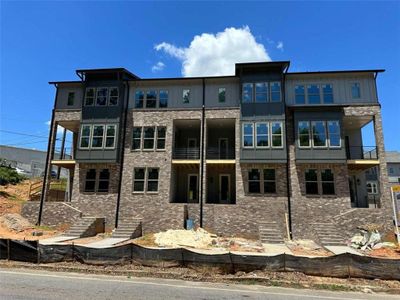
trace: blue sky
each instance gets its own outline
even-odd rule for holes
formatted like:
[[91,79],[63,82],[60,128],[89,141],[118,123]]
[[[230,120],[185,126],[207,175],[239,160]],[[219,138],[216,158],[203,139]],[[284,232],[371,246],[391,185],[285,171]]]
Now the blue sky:
[[[291,71],[302,71],[385,68],[386,72],[378,76],[379,97],[382,107],[386,150],[400,150],[399,100],[400,96],[400,2],[177,2],[37,2],[0,1],[1,48],[0,109],[0,144],[10,144],[30,148],[45,149],[48,132],[46,122],[50,119],[55,93],[55,87],[48,85],[48,81],[67,80],[77,80],[74,69],[85,68],[124,67],[141,77],[168,77],[195,74],[208,58],[203,53],[225,55],[242,54],[242,59],[267,56],[273,60],[291,60]],[[235,47],[221,43],[226,28],[233,28],[234,32],[244,33],[242,42]],[[264,49],[248,53],[242,50],[244,46],[253,44]],[[375,145],[368,128],[365,135],[364,145]],[[200,36],[196,50],[189,48],[195,36]],[[191,60],[185,69],[181,67],[184,60]],[[213,43],[218,45],[218,51],[211,51]],[[16,135],[23,132],[34,136]]]

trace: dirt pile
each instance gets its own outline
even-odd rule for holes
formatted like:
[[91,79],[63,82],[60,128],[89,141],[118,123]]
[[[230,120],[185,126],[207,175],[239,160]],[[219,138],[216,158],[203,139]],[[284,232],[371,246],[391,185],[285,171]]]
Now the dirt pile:
[[25,230],[33,227],[27,219],[16,213],[9,213],[11,214],[6,214],[2,216],[0,216],[0,223],[8,229],[14,231],[21,232]]
[[165,232],[160,232],[155,234],[155,242],[158,246],[165,247],[189,247],[201,249],[206,249],[211,247],[212,243],[218,236],[211,234],[204,230],[200,228],[196,230],[168,230]]

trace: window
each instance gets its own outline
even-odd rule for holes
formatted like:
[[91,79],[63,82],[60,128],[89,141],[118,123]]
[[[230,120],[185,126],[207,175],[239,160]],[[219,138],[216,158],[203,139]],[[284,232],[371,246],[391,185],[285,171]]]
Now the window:
[[245,103],[251,103],[253,100],[253,84],[251,83],[243,83],[242,88],[242,102]]
[[256,123],[256,147],[259,148],[265,148],[269,146],[269,139],[268,135],[269,129],[268,123]]
[[82,125],[81,130],[80,144],[80,148],[89,148],[89,145],[91,133],[91,126],[89,125]]
[[133,191],[136,192],[144,192],[145,182],[145,168],[135,168],[134,171],[134,176]]
[[168,107],[168,90],[160,90],[159,93],[159,107],[162,108]]
[[111,88],[110,87],[110,91],[109,104],[110,106],[114,106],[118,105],[119,91],[119,89],[115,87]]
[[323,102],[327,104],[329,104],[333,103],[333,92],[332,85],[330,84],[324,84],[326,85],[322,85],[323,97]]
[[101,148],[103,147],[104,129],[104,125],[94,125],[93,127],[93,131],[91,143],[91,148]]
[[108,88],[97,88],[96,93],[96,105],[99,106],[105,106],[107,104],[107,100]]
[[308,102],[310,104],[320,104],[320,89],[318,85],[309,85],[307,86]]
[[299,121],[298,124],[299,145],[299,147],[310,147],[310,123],[307,121]]
[[67,106],[72,106],[74,105],[75,93],[76,92],[70,92],[68,93]]
[[161,150],[165,149],[165,145],[166,131],[166,127],[157,127],[157,144],[156,146],[157,150]]
[[328,121],[327,123],[329,142],[329,147],[340,147],[341,145],[341,139],[340,130],[339,121]]
[[144,127],[144,136],[143,145],[143,149],[154,149],[154,144],[155,128],[153,127]]
[[144,98],[144,92],[140,90],[137,90],[135,93],[135,108],[143,108]]
[[272,147],[275,148],[273,147],[279,148],[283,146],[283,141],[282,126],[282,122],[272,122],[271,125],[271,130],[272,136],[271,134],[272,142]]
[[133,129],[133,133],[132,148],[133,150],[137,150],[141,149],[141,141],[142,127],[134,127]]
[[271,97],[271,102],[280,102],[281,100],[281,86],[280,82],[272,82],[270,83]]
[[304,85],[296,85],[295,88],[295,103],[298,104],[305,104],[305,89]]
[[248,174],[248,189],[249,193],[260,193],[260,173],[258,169],[252,169]]
[[150,192],[157,192],[158,190],[158,185],[159,169],[155,168],[149,168],[147,171],[147,191]]
[[359,99],[361,95],[360,94],[360,84],[358,83],[353,83],[352,87],[351,88],[352,94],[352,98],[355,99]]
[[109,187],[110,173],[108,169],[102,169],[104,170],[100,171],[99,178],[98,188],[97,191],[100,192],[107,192],[109,191]]
[[157,91],[153,90],[148,90],[146,93],[146,108],[154,108],[156,107],[157,99]]
[[95,192],[96,178],[96,170],[94,169],[90,169],[86,172],[85,187],[84,191],[87,192]]
[[318,194],[318,181],[317,170],[315,169],[310,169],[305,172],[306,194],[310,194],[315,195],[313,194]]
[[243,147],[246,148],[250,148],[254,146],[253,141],[254,143],[254,127],[253,123],[244,123],[243,126]]
[[325,147],[327,146],[326,133],[325,122],[323,121],[314,121],[312,122],[313,142],[313,147]]
[[95,89],[93,88],[88,88],[86,89],[85,98],[85,106],[90,106],[94,105],[95,91]]
[[264,82],[259,82],[261,83],[255,83],[255,102],[258,103],[264,103],[268,101],[268,83]]
[[115,148],[116,130],[116,125],[107,125],[106,128],[106,133],[105,148]]
[[226,88],[219,88],[218,93],[218,102],[221,103],[225,103],[226,99]]
[[333,195],[335,194],[334,181],[334,176],[331,170],[330,169],[326,169],[322,171],[321,172],[322,191],[323,196],[324,195]]
[[366,184],[367,189],[367,193],[370,194],[378,194],[378,187],[377,182],[367,182],[367,186]]
[[394,170],[391,166],[389,169],[389,173],[392,174],[394,173]]
[[275,169],[265,169],[263,170],[264,180],[264,193],[276,193],[276,186],[275,173]]
[[190,89],[184,89],[182,93],[183,104],[184,103],[189,103],[190,101]]

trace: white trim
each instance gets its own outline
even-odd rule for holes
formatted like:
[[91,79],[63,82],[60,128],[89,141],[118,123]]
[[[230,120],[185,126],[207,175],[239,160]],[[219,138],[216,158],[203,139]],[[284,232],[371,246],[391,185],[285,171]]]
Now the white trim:
[[[83,106],[93,106],[95,105],[96,97],[96,88],[94,87],[88,87],[85,89],[84,100]],[[91,105],[87,105],[86,102],[87,97],[86,93],[87,95],[87,90],[90,90],[88,89],[92,89],[94,90],[93,103]]]
[[[243,122],[242,125],[242,148],[247,149],[253,149],[255,146],[255,126],[253,122]],[[252,146],[245,146],[244,143],[244,135],[245,137],[244,130],[244,126],[248,124],[250,124],[252,127]]]
[[[270,123],[266,121],[267,122],[255,122],[254,125],[254,130],[253,128],[254,136],[254,147],[260,149],[266,149],[270,148],[271,144],[270,143]],[[258,135],[257,130],[257,125],[259,125],[260,124],[266,124],[267,126],[267,146],[259,146],[257,145],[258,141],[257,139]],[[265,134],[261,135],[264,136],[265,136]]]
[[[341,134],[341,128],[339,120],[327,120],[326,122],[326,126],[327,136],[328,144],[329,148],[338,149],[342,147]],[[338,125],[339,133],[339,146],[334,145],[333,147],[331,144],[329,128],[329,122],[336,122]]]
[[[276,149],[282,149],[284,148],[283,139],[283,135],[284,131],[283,122],[281,121],[271,121],[270,124],[270,138],[271,144],[270,142],[271,148]],[[274,124],[275,123],[279,123],[281,127],[281,135],[280,133],[281,139],[281,146],[273,146],[273,136],[274,134],[272,132],[272,124]],[[278,136],[278,134],[275,134],[275,136]]]
[[[230,174],[219,174],[219,200],[221,204],[222,202],[222,201],[229,203],[231,199],[230,198],[231,191]],[[222,176],[224,176],[228,177],[228,187],[227,198],[226,200],[222,200],[222,191],[221,187],[222,179],[221,181]]]
[[[327,134],[326,121],[320,120],[315,120],[311,121],[311,135],[312,147],[315,148],[319,149],[324,148],[328,148],[328,138]],[[314,136],[313,127],[313,123],[317,123],[315,122],[322,122],[324,124],[325,136],[325,145],[323,146],[315,146],[314,143]]]
[[[115,149],[115,148],[117,137],[118,126],[115,124],[106,124],[105,127],[105,131],[104,136],[105,134],[104,145],[104,149]],[[108,136],[107,135],[107,131],[108,127],[114,127],[114,134],[113,138],[114,138],[113,146],[111,147],[107,147],[106,145],[107,141],[106,141]]]
[[[143,126],[133,126],[132,129],[132,138],[131,151],[140,151],[142,150],[142,146],[143,130]],[[133,136],[133,130],[136,128],[134,127],[139,128],[140,128],[140,133],[139,144],[139,148],[135,149],[133,149],[133,142],[135,139]]]
[[[147,182],[146,184],[147,171],[147,167],[134,167],[133,169],[132,178],[133,176],[132,189],[132,193],[137,194],[144,194],[146,191]],[[136,181],[135,174],[135,169],[144,169],[144,179],[138,179],[138,181],[142,182],[142,180],[144,184],[143,186],[143,190],[141,191],[135,191],[134,189],[135,179]]]
[[[143,126],[142,133],[143,131],[143,135],[142,137],[143,141],[141,150],[144,151],[154,151],[156,148],[156,144],[155,146],[156,140],[156,126]],[[146,148],[144,147],[145,141],[145,139],[150,140],[150,138],[145,138],[145,128],[153,128],[154,130],[154,134],[152,138],[153,142],[153,147],[151,148]]]
[[[281,81],[270,81],[268,82],[269,90],[269,101],[267,102],[273,103],[277,103],[282,102],[282,86]],[[273,83],[278,83],[279,85],[280,94],[279,101],[272,101],[272,89],[271,87]]]
[[[105,124],[92,124],[92,128],[93,126],[90,142],[90,148],[93,149],[103,149],[104,147],[105,128]],[[103,130],[102,143],[101,147],[93,147],[93,138],[96,137],[101,137],[99,136],[94,136],[94,128],[95,126],[99,126],[103,127]]]
[[[90,149],[91,147],[91,143],[92,129],[92,125],[86,124],[82,124],[81,126],[79,140],[79,149]],[[85,126],[88,126],[89,128],[89,135],[88,146],[86,147],[81,147],[81,143],[83,127]]]
[[[199,174],[195,173],[191,173],[187,175],[187,200],[190,201],[198,201],[199,191]],[[190,177],[196,177],[196,185],[197,199],[190,199]]]
[[[311,139],[312,133],[311,123],[312,122],[303,120],[301,121],[297,121],[297,131],[298,147],[302,149],[311,149],[312,142]],[[301,146],[300,141],[300,137],[299,128],[300,128],[299,124],[300,122],[304,122],[308,124],[308,128],[309,130],[308,134],[309,146]]]
[[[113,87],[108,87],[108,93],[107,106],[118,106],[119,102],[119,96],[120,96],[119,92],[119,88],[115,86],[111,86]],[[111,96],[111,91],[112,89],[116,89],[117,91],[117,100],[116,104],[110,104]]]
[[[95,98],[94,106],[98,106],[102,107],[104,106],[108,106],[109,92],[109,87],[102,86],[104,87],[96,87]],[[107,89],[105,105],[99,105],[97,104],[98,90],[100,90],[101,89]]]

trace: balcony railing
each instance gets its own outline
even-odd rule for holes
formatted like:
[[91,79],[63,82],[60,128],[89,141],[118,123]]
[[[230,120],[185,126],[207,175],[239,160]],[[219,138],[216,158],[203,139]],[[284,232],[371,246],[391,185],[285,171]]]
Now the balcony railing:
[[74,159],[73,147],[64,147],[64,149],[62,157],[61,156],[62,148],[60,147],[55,147],[54,152],[54,159],[59,160],[69,160]]
[[378,159],[378,155],[377,148],[376,146],[348,146],[347,145],[346,150],[347,159],[357,159],[374,160]]
[[173,152],[173,159],[200,159],[200,149],[198,148],[175,148]]
[[207,153],[206,158],[209,159],[235,159],[235,149],[231,148],[231,149],[222,150],[216,147],[210,147],[208,148],[207,149]]

